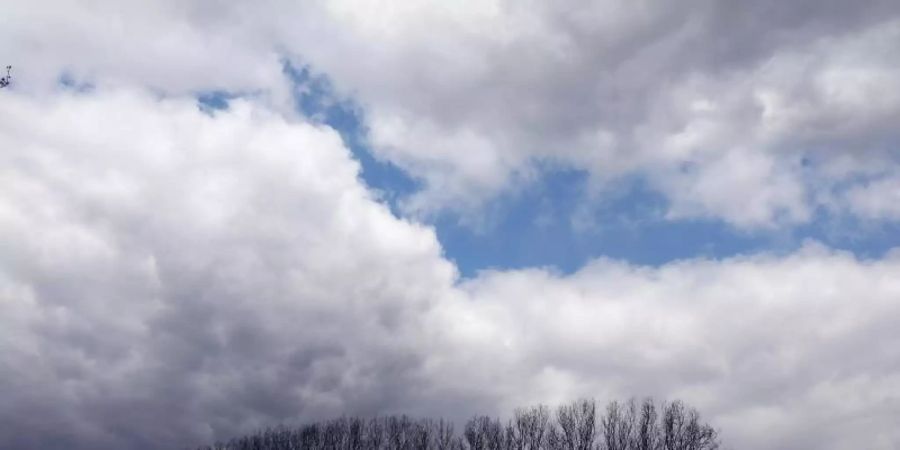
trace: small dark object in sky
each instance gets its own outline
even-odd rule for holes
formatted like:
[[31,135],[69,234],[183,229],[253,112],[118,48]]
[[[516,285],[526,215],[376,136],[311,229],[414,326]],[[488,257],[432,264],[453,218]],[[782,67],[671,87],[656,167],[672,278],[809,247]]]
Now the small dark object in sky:
[[10,85],[11,81],[11,77],[10,73],[12,66],[7,65],[9,66],[6,66],[7,71],[7,75],[4,77],[0,77],[0,88],[4,88]]

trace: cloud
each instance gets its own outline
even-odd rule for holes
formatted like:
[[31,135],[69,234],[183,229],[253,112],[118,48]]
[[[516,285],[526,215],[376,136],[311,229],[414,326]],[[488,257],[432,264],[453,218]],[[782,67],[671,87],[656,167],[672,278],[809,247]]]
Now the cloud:
[[[485,201],[536,177],[536,165],[550,163],[589,173],[598,186],[636,175],[667,197],[669,218],[708,217],[745,229],[790,227],[813,220],[820,209],[868,220],[896,220],[896,148],[898,27],[896,2],[754,2],[625,5],[613,2],[554,5],[503,2],[329,3],[113,2],[22,2],[5,6],[0,50],[14,67],[15,84],[0,95],[0,330],[0,446],[15,448],[172,448],[227,437],[266,425],[335,415],[404,412],[458,417],[582,395],[681,397],[701,407],[736,448],[896,448],[897,444],[899,336],[891,319],[900,314],[897,253],[867,261],[811,243],[795,253],[673,262],[654,269],[600,258],[568,277],[543,269],[488,271],[462,283],[429,226],[394,216],[359,179],[359,166],[333,129],[308,123],[294,113],[284,61],[308,65],[361,105],[374,154],[425,180],[426,189],[406,202],[407,212],[479,211]],[[201,112],[192,95],[214,89],[240,94],[226,111]],[[61,77],[94,86],[81,94],[60,86]]]
[[290,90],[281,74],[283,61],[304,65],[331,78],[339,90],[363,105],[372,151],[424,181],[424,189],[404,202],[407,214],[428,214],[448,210],[475,215],[491,199],[531,182],[547,162],[589,173],[599,186],[627,177],[640,176],[670,201],[669,218],[706,217],[724,221],[742,229],[789,227],[811,221],[817,208],[828,209],[833,191],[886,162],[895,168],[896,122],[900,109],[897,85],[898,9],[893,1],[839,2],[692,2],[676,5],[656,1],[639,6],[615,1],[570,3],[563,5],[491,1],[465,2],[372,3],[349,0],[330,2],[287,2],[275,0],[246,5],[199,1],[144,4],[109,2],[10,5],[1,51],[14,61],[22,90],[52,86],[62,73],[81,82],[139,84],[170,95],[217,89],[258,95],[285,113],[291,110]]
[[[365,105],[375,152],[426,180],[426,189],[407,203],[408,211],[427,213],[436,209],[476,210],[486,199],[529,181],[537,165],[548,162],[586,171],[601,185],[628,176],[641,176],[670,201],[670,218],[709,217],[746,229],[793,226],[808,222],[837,184],[848,182],[870,167],[890,160],[898,138],[891,124],[900,113],[893,62],[898,51],[896,4],[868,1],[851,9],[839,1],[824,5],[767,3],[750,5],[696,2],[674,6],[657,1],[640,7],[613,2],[546,5],[479,2],[480,6],[445,9],[422,3],[413,12],[390,8],[367,9],[354,2],[336,2],[328,11],[338,43],[337,51],[299,49],[315,67],[327,73]],[[840,172],[828,170],[847,158],[854,163]]]
[[167,93],[182,93],[202,89],[226,89],[238,91],[277,90],[284,83],[279,64],[279,55],[268,35],[252,35],[230,10],[205,1],[156,3],[99,1],[87,3],[65,0],[33,3],[17,2],[7,6],[4,28],[3,54],[15,68],[16,88],[22,90],[38,90],[54,86],[61,75],[83,82],[149,86]]
[[891,319],[898,313],[900,286],[892,276],[900,263],[895,254],[881,261],[863,261],[812,243],[795,253],[781,256],[759,255],[717,260],[686,260],[651,269],[610,260],[596,260],[570,277],[535,269],[486,273],[460,286],[473,299],[466,307],[448,306],[453,323],[467,324],[457,346],[468,362],[463,367],[487,367],[477,374],[457,373],[453,378],[471,386],[498,385],[508,407],[523,401],[562,401],[582,393],[615,399],[637,393],[688,399],[710,415],[734,448],[798,448],[837,449],[858,447],[889,448],[900,439],[891,425],[900,410],[895,343],[900,337],[892,330]]
[[333,130],[286,120],[256,105],[237,101],[229,111],[208,116],[191,100],[156,100],[147,94],[118,90],[87,95],[64,94],[45,101],[5,94],[2,102],[0,226],[4,249],[0,270],[3,338],[0,342],[4,430],[0,442],[15,448],[149,448],[172,447],[236,433],[292,415],[337,415],[350,407],[374,413],[404,400],[424,356],[413,348],[422,326],[414,319],[437,300],[432,287],[451,285],[456,268],[440,258],[440,248],[431,229],[394,218],[358,181],[358,166]]
[[207,115],[191,100],[157,98],[141,91],[116,89],[39,98],[6,93],[1,104],[0,227],[4,250],[0,264],[0,390],[3,446],[18,448],[146,448],[175,447],[227,437],[261,426],[346,413],[374,414],[401,411],[458,418],[477,412],[499,413],[527,403],[564,401],[583,394],[615,399],[640,394],[683,398],[700,407],[734,447],[835,449],[896,447],[898,338],[892,319],[900,313],[897,254],[870,262],[811,243],[794,254],[679,261],[653,269],[599,258],[569,277],[541,269],[485,272],[460,284],[431,229],[395,217],[368,192],[358,178],[358,167],[333,130],[286,118],[252,101],[235,101],[229,110]]
[[900,217],[900,178],[886,176],[851,188],[844,196],[845,207],[853,210],[857,216],[870,219],[887,219],[895,221]]

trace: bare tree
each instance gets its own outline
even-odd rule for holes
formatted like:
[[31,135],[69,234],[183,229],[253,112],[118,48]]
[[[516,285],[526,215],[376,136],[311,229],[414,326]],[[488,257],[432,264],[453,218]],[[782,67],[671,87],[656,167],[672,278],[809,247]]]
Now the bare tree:
[[687,426],[685,432],[687,436],[685,440],[687,443],[686,450],[715,450],[719,448],[718,438],[718,434],[711,426],[700,423],[699,413],[695,409],[691,408],[688,412]]
[[719,448],[717,433],[711,426],[699,423],[699,413],[693,409],[689,409],[680,401],[674,401],[664,407],[662,422],[662,438],[664,450],[715,450]]
[[410,429],[412,425],[409,417],[404,415],[399,417],[393,416],[387,418],[387,443],[389,447],[394,450],[406,450],[411,449],[411,431]]
[[302,448],[307,449],[316,449],[320,448],[320,443],[321,439],[320,434],[320,425],[314,423],[302,427],[300,431],[300,439]]
[[556,423],[550,423],[546,432],[546,439],[544,444],[546,449],[551,450],[563,449],[565,444],[563,434],[560,430]]
[[270,428],[223,443],[202,447],[197,450],[717,450],[720,444],[717,432],[710,426],[701,422],[699,413],[680,402],[664,403],[658,408],[651,399],[639,403],[633,400],[624,403],[614,402],[608,404],[604,415],[598,417],[594,400],[581,400],[561,406],[556,411],[556,420],[551,420],[549,408],[541,405],[527,409],[517,409],[505,425],[498,419],[486,416],[475,416],[466,423],[461,436],[455,435],[453,423],[440,419],[415,419],[405,416],[378,417],[366,420],[356,417],[343,417],[293,428],[283,427]]
[[7,66],[6,67],[7,73],[5,77],[0,77],[0,88],[4,88],[10,85],[12,81],[11,75],[10,72],[12,68],[13,67],[9,65]]
[[502,450],[504,442],[503,435],[503,428],[499,421],[486,416],[475,416],[466,423],[464,434],[465,438],[470,450]]
[[550,415],[547,407],[543,405],[539,405],[528,409],[516,409],[514,416],[515,430],[513,439],[515,444],[514,447],[517,450],[538,450],[544,448],[549,419]]
[[364,437],[365,425],[362,419],[356,417],[348,418],[347,433],[347,437],[345,441],[345,448],[348,450],[364,450]]
[[593,445],[596,435],[596,405],[594,400],[582,399],[567,405],[560,406],[557,411],[557,421],[562,432],[564,448],[567,450],[592,450]]
[[380,450],[384,447],[385,435],[384,431],[383,420],[376,417],[368,421],[365,430],[365,435],[363,439],[366,450]]
[[437,425],[435,436],[435,450],[450,450],[454,449],[456,439],[454,433],[454,428],[453,424],[442,419],[440,419]]
[[641,403],[640,410],[640,415],[637,426],[636,433],[636,441],[634,446],[635,450],[658,450],[660,446],[658,419],[655,404],[653,400],[648,398]]
[[604,445],[605,450],[630,450],[632,424],[629,417],[620,403],[615,400],[607,405],[607,410],[605,415],[601,420],[601,425],[603,436],[602,442]]

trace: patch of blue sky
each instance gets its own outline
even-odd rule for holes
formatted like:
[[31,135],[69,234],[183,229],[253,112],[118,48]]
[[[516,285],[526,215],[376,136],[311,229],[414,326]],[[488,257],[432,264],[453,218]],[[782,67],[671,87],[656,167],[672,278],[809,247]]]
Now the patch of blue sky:
[[640,179],[626,180],[620,188],[599,198],[587,194],[587,174],[569,170],[546,170],[540,180],[519,193],[496,199],[491,203],[492,216],[486,228],[476,229],[463,224],[452,214],[443,214],[434,224],[447,256],[456,263],[463,277],[473,277],[481,270],[544,267],[566,274],[574,272],[595,258],[610,258],[638,265],[659,266],[673,261],[697,258],[717,259],[760,253],[784,254],[795,251],[807,241],[814,240],[835,249],[848,251],[860,258],[881,258],[889,250],[900,245],[900,224],[885,222],[864,222],[848,216],[837,217],[820,210],[809,224],[772,230],[744,231],[716,219],[688,219],[672,220],[665,217],[666,201],[662,195],[649,189]]
[[67,72],[63,72],[59,77],[57,81],[58,85],[63,89],[80,93],[88,93],[94,91],[94,85],[88,82],[76,79],[73,75]]
[[[237,99],[249,99],[260,96],[261,91],[231,91],[216,89],[211,90],[206,90],[195,92],[195,97],[197,101],[198,108],[202,111],[209,114],[213,114],[217,111],[223,110],[227,110],[230,106],[231,101]],[[160,94],[161,97],[165,96]]]
[[834,215],[824,211],[819,211],[813,221],[792,230],[795,240],[813,239],[838,250],[847,251],[862,259],[879,259],[895,248],[900,248],[900,222],[885,220],[863,219],[849,215]]
[[239,94],[232,93],[225,91],[217,90],[200,92],[196,95],[199,108],[204,112],[211,113],[217,110],[223,110],[227,109],[231,100],[240,96]]
[[[849,251],[862,258],[878,258],[891,248],[900,246],[900,225],[888,223],[863,223],[851,217],[836,217],[819,210],[814,220],[805,225],[768,230],[742,231],[716,219],[690,219],[672,220],[664,217],[668,206],[664,196],[648,187],[640,178],[624,180],[601,196],[589,194],[587,173],[547,165],[540,168],[538,177],[528,185],[494,199],[480,213],[484,218],[476,228],[454,212],[444,212],[431,219],[446,256],[456,264],[464,278],[473,277],[483,270],[543,267],[562,273],[573,273],[595,258],[610,258],[640,265],[657,266],[674,261],[695,258],[717,259],[763,252],[779,254],[794,251],[810,238],[834,248]],[[286,63],[284,72],[294,82],[296,108],[311,120],[336,129],[361,165],[363,182],[380,194],[396,215],[401,215],[397,204],[421,188],[421,184],[395,165],[375,158],[368,146],[364,112],[353,100],[339,97],[328,78],[304,67],[298,68]],[[199,102],[209,108],[227,107],[229,94],[211,91],[198,97]]]
[[650,190],[638,179],[624,180],[619,188],[600,197],[588,195],[587,175],[580,171],[552,169],[544,171],[540,179],[520,192],[495,199],[491,205],[495,215],[492,222],[480,230],[474,230],[447,213],[439,218],[435,225],[448,257],[456,263],[463,277],[470,277],[485,269],[514,269],[532,267],[546,267],[561,273],[572,273],[593,259],[603,257],[626,261],[633,264],[657,266],[674,260],[698,257],[718,258],[751,251],[764,245],[765,238],[737,232],[720,222],[696,220],[671,221],[664,218],[666,204],[661,195]]
[[420,189],[420,183],[392,163],[377,159],[369,149],[363,111],[354,101],[339,96],[326,76],[315,74],[307,67],[297,68],[290,64],[285,64],[284,72],[295,84],[295,102],[297,109],[311,120],[328,125],[339,133],[344,143],[351,151],[362,167],[362,178],[369,188],[375,190],[391,208],[395,215],[399,215],[399,200]]
[[[339,133],[344,143],[351,151],[361,166],[363,180],[391,209],[395,215],[400,215],[399,200],[419,189],[421,185],[405,172],[389,162],[377,159],[369,149],[367,142],[367,133],[362,109],[351,99],[343,98],[337,93],[329,79],[325,75],[316,74],[307,67],[298,67],[286,62],[283,67],[283,72],[293,83],[295,108],[311,121],[329,126]],[[217,90],[196,93],[198,107],[203,111],[210,113],[220,110],[227,109],[230,101],[241,96],[241,94]]]

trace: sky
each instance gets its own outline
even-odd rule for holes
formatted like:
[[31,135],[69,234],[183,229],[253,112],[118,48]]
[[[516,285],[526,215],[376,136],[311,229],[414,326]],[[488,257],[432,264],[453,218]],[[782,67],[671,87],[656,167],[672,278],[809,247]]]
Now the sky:
[[127,449],[184,448],[230,438],[262,427],[338,416],[404,413],[457,419],[539,403],[554,405],[581,397],[682,399],[700,410],[732,449],[894,449],[900,446],[900,129],[900,6],[895,0],[687,1],[289,1],[225,2],[213,1],[13,0],[0,13],[0,65],[13,65],[11,85],[0,90],[0,425],[0,449]]

